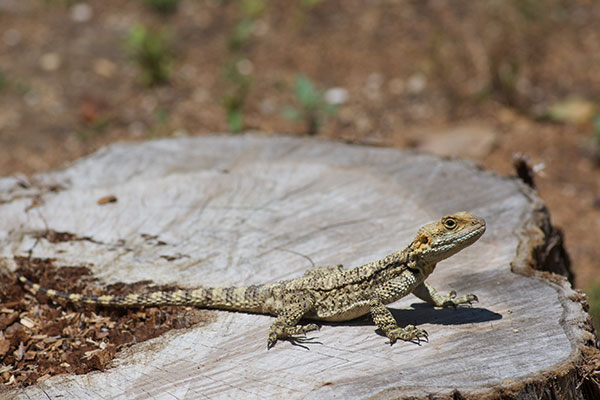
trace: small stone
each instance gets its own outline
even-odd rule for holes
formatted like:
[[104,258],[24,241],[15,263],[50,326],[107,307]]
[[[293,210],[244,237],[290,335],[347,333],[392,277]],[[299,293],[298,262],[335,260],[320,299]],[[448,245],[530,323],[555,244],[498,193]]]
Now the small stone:
[[238,61],[236,65],[237,68],[240,74],[245,75],[247,76],[252,74],[254,68],[253,64],[250,60],[246,59],[241,59],[243,60]]
[[93,15],[93,9],[88,4],[84,3],[76,3],[71,7],[70,12],[71,19],[76,22],[80,23],[89,21]]
[[422,92],[426,88],[427,82],[425,75],[421,73],[416,73],[411,75],[408,80],[406,84],[406,88],[409,93],[414,95]]
[[6,45],[11,46],[15,46],[19,44],[21,40],[22,36],[20,32],[17,30],[12,28],[5,31],[2,36],[3,41]]
[[97,75],[107,78],[112,77],[115,73],[118,67],[111,61],[107,59],[103,58],[99,58],[94,61],[93,67],[94,71]]
[[348,92],[346,89],[338,87],[328,89],[325,93],[325,99],[328,104],[344,104],[348,100],[349,96]]
[[62,62],[61,58],[59,54],[54,52],[50,52],[42,55],[39,60],[40,66],[43,70],[48,71],[56,71],[60,66]]

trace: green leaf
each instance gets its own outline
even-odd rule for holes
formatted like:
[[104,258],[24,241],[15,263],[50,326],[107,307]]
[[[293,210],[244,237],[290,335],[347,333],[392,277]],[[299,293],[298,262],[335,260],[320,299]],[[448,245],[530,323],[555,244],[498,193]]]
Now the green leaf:
[[228,45],[231,50],[238,50],[245,45],[250,38],[253,31],[255,21],[249,18],[244,18],[236,25],[231,36],[229,37]]
[[295,94],[302,107],[310,109],[316,108],[318,104],[321,97],[321,93],[316,89],[310,79],[303,75],[298,75],[295,80]]
[[243,130],[244,124],[244,120],[242,111],[238,109],[228,110],[227,117],[227,124],[230,131],[234,133],[238,133]]

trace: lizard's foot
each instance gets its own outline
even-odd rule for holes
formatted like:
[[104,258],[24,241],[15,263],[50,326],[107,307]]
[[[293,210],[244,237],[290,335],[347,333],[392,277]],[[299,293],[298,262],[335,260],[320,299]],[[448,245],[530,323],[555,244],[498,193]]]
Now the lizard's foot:
[[414,325],[408,325],[403,328],[398,327],[390,331],[385,335],[389,338],[391,345],[395,343],[398,339],[406,341],[416,342],[418,345],[423,340],[428,342],[428,335],[426,331],[415,327]]
[[442,307],[451,307],[455,308],[461,304],[467,304],[471,305],[474,302],[478,302],[477,296],[473,294],[464,295],[459,297],[456,296],[456,292],[452,289],[447,295],[442,297],[443,301]]
[[268,349],[272,348],[279,339],[284,339],[293,337],[296,335],[304,335],[308,332],[318,330],[319,326],[313,323],[313,324],[291,326],[287,326],[279,327],[273,326],[270,331],[268,339],[267,347]]

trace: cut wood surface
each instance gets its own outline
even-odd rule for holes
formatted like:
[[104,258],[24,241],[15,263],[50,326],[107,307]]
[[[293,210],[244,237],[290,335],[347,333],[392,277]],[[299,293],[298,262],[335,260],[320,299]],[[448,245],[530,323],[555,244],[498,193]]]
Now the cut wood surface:
[[[272,317],[214,310],[214,321],[190,329],[174,331],[125,349],[109,370],[76,376],[59,375],[27,388],[1,393],[11,398],[44,399],[298,398],[397,398],[401,397],[472,398],[504,396],[520,399],[562,393],[585,399],[592,385],[585,375],[586,359],[594,355],[594,338],[579,295],[562,276],[531,269],[546,269],[545,263],[564,264],[548,216],[536,193],[516,179],[500,177],[463,161],[453,161],[407,151],[278,136],[244,135],[199,137],[115,145],[94,154],[61,171],[35,176],[29,186],[15,178],[0,179],[0,255],[3,268],[15,269],[14,256],[53,258],[56,265],[89,267],[104,284],[150,280],[158,284],[177,284],[189,287],[247,285],[293,278],[312,267],[343,263],[347,268],[370,262],[406,246],[422,225],[459,210],[470,211],[486,219],[487,231],[477,243],[438,265],[428,281],[441,292],[476,293],[480,303],[456,309],[435,309],[411,295],[389,306],[400,325],[415,324],[429,332],[429,344],[398,343],[391,347],[368,318],[346,323],[323,324],[309,350],[283,341],[267,352],[266,343]],[[48,241],[39,235],[48,231],[69,233],[78,240]],[[116,202],[106,202],[107,196],[116,196]]]

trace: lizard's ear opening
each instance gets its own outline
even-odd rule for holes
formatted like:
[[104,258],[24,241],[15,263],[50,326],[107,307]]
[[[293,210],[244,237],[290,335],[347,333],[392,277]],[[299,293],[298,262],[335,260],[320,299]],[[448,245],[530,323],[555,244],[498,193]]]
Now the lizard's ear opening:
[[420,235],[419,240],[420,243],[424,245],[426,245],[430,243],[430,239],[429,236],[425,235]]

